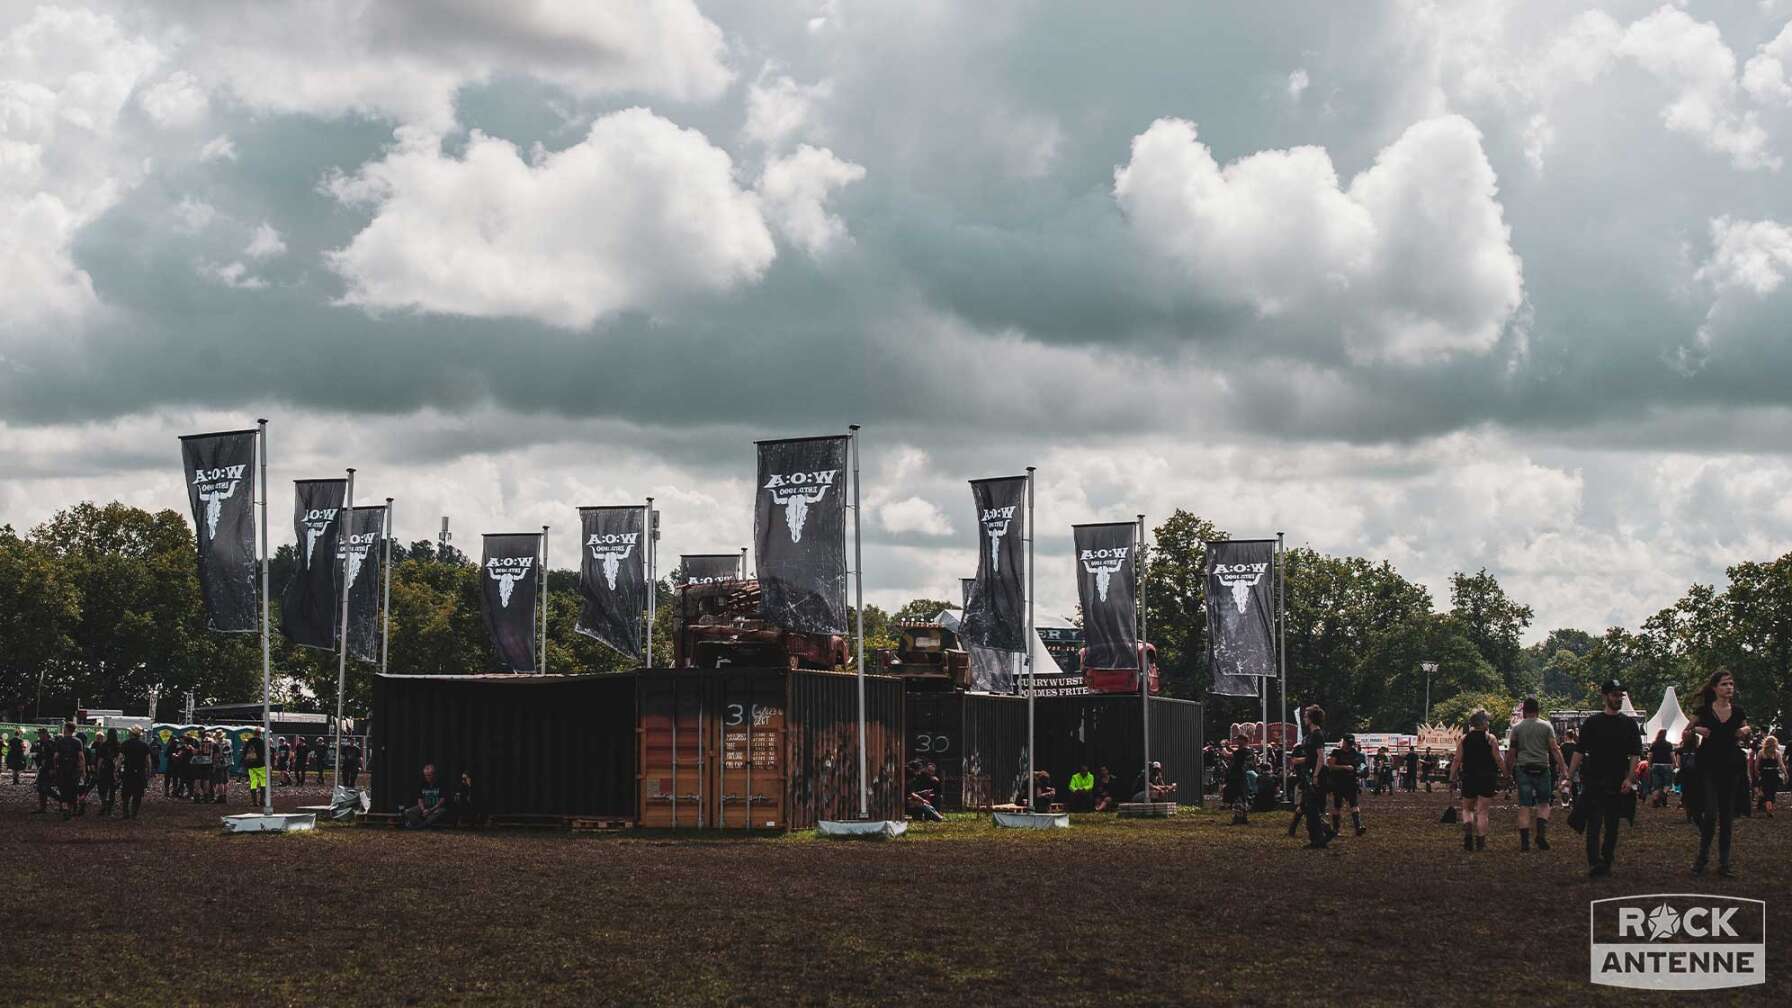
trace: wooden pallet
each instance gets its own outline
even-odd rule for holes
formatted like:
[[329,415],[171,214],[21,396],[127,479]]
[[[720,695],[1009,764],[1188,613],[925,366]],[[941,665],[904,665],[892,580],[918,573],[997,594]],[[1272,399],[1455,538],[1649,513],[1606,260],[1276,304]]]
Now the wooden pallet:
[[494,815],[487,818],[484,825],[500,828],[554,829],[566,829],[572,824],[569,817],[554,815],[517,814],[513,815]]
[[1177,806],[1174,802],[1143,802],[1141,803],[1122,803],[1118,805],[1118,814],[1120,818],[1167,818],[1175,815]]
[[397,826],[400,821],[400,816],[393,813],[365,812],[358,817],[358,825],[365,827],[382,827],[389,828]]
[[633,820],[614,818],[594,818],[574,817],[571,821],[571,830],[576,833],[610,831],[634,828],[635,824]]

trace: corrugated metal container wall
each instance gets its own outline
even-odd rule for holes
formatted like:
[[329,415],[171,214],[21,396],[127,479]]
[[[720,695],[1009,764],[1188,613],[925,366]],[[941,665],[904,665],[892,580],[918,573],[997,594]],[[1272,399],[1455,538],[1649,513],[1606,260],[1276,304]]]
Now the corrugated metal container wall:
[[906,697],[905,765],[916,760],[935,763],[940,779],[939,808],[950,810],[962,809],[963,719],[964,693],[954,692],[908,693]]
[[1025,701],[1021,697],[967,694],[964,703],[963,752],[965,788],[963,808],[967,810],[988,809],[991,805],[1009,803],[1025,780],[1027,760],[1027,717]]
[[[1054,786],[1063,792],[1077,766],[1086,765],[1093,772],[1105,764],[1124,789],[1133,784],[1142,769],[1140,700],[1135,696],[1074,696],[1038,699],[1036,714],[1039,753],[1038,768],[1051,772]],[[1177,802],[1184,805],[1201,804],[1202,708],[1198,702],[1157,697],[1151,700],[1151,747],[1153,759],[1163,763],[1166,781],[1177,784]]]
[[490,815],[633,817],[635,806],[635,679],[631,676],[559,677],[520,676],[507,678],[376,676],[371,756],[374,808],[386,811],[413,800],[422,764],[435,762],[440,780],[450,785],[463,767],[472,772],[483,813]]
[[713,823],[723,828],[773,829],[790,827],[787,727],[792,723],[787,678],[777,670],[754,673],[709,673],[716,681],[716,722],[720,740],[716,747]]
[[[803,671],[790,673],[790,704],[786,720],[790,757],[790,828],[811,828],[820,820],[851,820],[859,816],[856,677],[839,674]],[[904,684],[899,678],[866,676],[867,766],[870,778],[869,813],[872,819],[900,820],[904,814]]]

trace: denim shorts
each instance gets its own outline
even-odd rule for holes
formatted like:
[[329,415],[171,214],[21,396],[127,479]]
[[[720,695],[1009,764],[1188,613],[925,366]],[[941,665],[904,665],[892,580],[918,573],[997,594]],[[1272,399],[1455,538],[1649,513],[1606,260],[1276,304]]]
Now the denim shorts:
[[1665,791],[1671,790],[1673,785],[1674,767],[1670,764],[1651,764],[1650,771],[1653,788]]
[[1552,776],[1548,768],[1518,768],[1517,775],[1518,802],[1521,807],[1533,807],[1539,805],[1548,805],[1552,799]]

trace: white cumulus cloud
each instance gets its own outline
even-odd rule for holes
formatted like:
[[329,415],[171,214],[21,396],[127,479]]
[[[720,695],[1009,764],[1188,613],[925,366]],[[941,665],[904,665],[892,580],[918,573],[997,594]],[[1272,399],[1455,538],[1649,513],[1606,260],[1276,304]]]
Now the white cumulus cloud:
[[1115,172],[1114,195],[1142,245],[1174,265],[1207,298],[1244,301],[1264,317],[1302,322],[1337,334],[1353,357],[1411,361],[1458,353],[1483,353],[1493,348],[1523,302],[1523,274],[1497,199],[1496,181],[1474,126],[1459,116],[1444,116],[1415,124],[1379,154],[1374,165],[1343,186],[1325,149],[1310,146],[1257,152],[1222,167],[1188,121],[1163,118],[1133,140],[1131,160]]
[[835,189],[864,179],[866,172],[862,166],[842,160],[828,150],[815,148],[805,144],[790,155],[768,162],[758,187],[770,220],[786,238],[813,256],[819,256],[850,239],[845,222],[827,210],[826,202]]

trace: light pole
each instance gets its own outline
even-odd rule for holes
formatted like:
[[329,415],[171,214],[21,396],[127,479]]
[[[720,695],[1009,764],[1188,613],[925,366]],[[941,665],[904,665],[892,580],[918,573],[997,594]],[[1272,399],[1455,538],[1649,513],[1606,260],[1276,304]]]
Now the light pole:
[[1421,723],[1427,723],[1431,707],[1430,698],[1431,676],[1437,671],[1439,666],[1436,661],[1421,661],[1420,666],[1426,677],[1425,706],[1422,714]]

